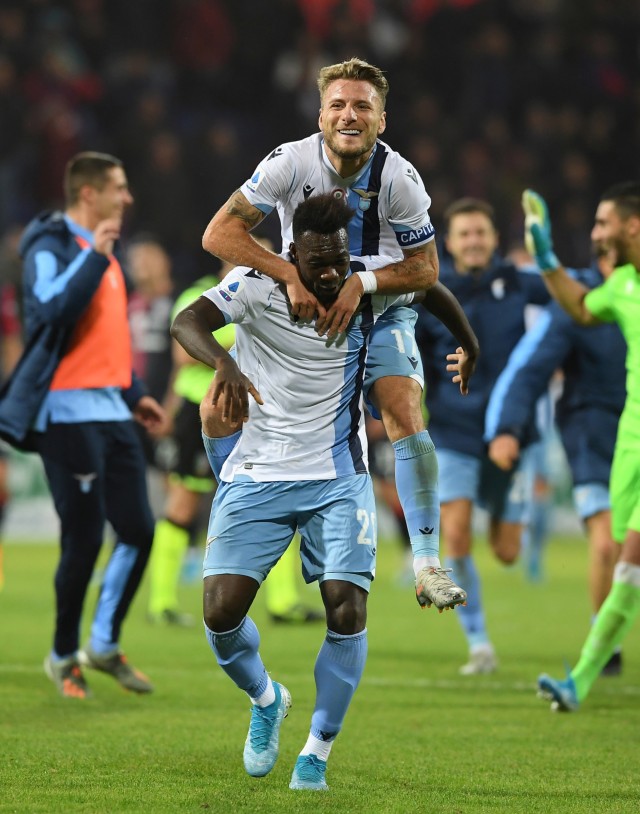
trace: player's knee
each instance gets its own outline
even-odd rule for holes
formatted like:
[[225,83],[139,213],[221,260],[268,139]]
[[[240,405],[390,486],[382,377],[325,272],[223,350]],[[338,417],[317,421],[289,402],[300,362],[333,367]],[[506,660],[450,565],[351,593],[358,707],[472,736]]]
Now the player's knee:
[[242,421],[235,421],[223,420],[221,408],[210,403],[208,399],[201,401],[200,410],[200,417],[204,434],[210,438],[219,438],[226,437],[236,432],[242,428]]
[[241,623],[243,616],[236,613],[235,609],[220,603],[205,593],[203,605],[203,619],[207,627],[212,631],[219,633],[227,632],[236,628]]
[[258,586],[250,582],[251,589],[248,593],[244,590],[246,578],[240,578],[230,575],[206,576],[203,586],[203,619],[209,629],[218,633],[227,632],[238,627],[247,613]]
[[500,562],[506,565],[511,565],[517,561],[520,551],[520,545],[519,541],[507,541],[509,542],[499,544],[495,549],[495,553]]
[[354,584],[341,581],[339,589],[328,592],[323,592],[327,614],[327,625],[330,630],[341,635],[354,635],[363,631],[366,625],[366,608],[367,592]]
[[425,429],[425,423],[422,411],[422,390],[418,383],[411,379],[402,377],[386,377],[377,381],[372,388],[371,395],[373,401],[380,414],[388,436],[392,442],[417,434]]

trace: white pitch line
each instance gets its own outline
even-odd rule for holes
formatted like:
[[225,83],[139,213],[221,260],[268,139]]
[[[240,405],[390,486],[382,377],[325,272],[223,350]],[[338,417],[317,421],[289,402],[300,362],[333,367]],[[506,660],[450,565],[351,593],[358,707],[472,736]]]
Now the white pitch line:
[[[537,690],[537,683],[517,681],[513,682],[490,680],[483,676],[460,679],[396,678],[366,675],[362,677],[361,686],[385,687],[397,689],[415,689],[455,691],[464,691],[469,690],[491,692],[513,691],[531,693]],[[598,685],[598,691],[608,695],[640,696],[640,687],[620,684],[618,679],[607,679]],[[30,664],[0,664],[0,674],[43,674],[42,666]],[[178,676],[192,673],[199,668],[195,667],[188,670],[180,670],[160,668],[153,668],[153,675]],[[286,671],[286,680],[302,681],[311,680],[312,672],[294,673]],[[228,680],[222,670],[209,670],[204,666],[208,673],[207,679],[220,680]]]

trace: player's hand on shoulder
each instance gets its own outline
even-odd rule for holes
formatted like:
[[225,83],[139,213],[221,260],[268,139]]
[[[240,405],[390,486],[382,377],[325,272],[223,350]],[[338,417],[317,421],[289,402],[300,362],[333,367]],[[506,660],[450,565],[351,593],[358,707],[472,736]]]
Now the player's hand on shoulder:
[[117,218],[109,218],[99,222],[94,231],[94,250],[98,253],[108,256],[113,252],[113,247],[116,240],[120,237],[121,223],[121,219]]
[[362,282],[357,274],[351,274],[345,281],[336,299],[326,312],[324,316],[320,316],[316,321],[316,330],[320,336],[326,335],[330,338],[346,331],[351,320],[358,308],[363,294]]
[[520,455],[520,444],[517,438],[510,434],[502,434],[495,437],[489,444],[488,455],[491,461],[502,470],[509,471],[514,467],[518,460]]
[[468,392],[469,380],[475,369],[477,361],[477,355],[468,353],[465,349],[459,346],[454,353],[448,354],[446,358],[449,363],[446,367],[446,370],[455,374],[452,378],[452,382],[460,385],[460,391],[462,395],[467,395]]

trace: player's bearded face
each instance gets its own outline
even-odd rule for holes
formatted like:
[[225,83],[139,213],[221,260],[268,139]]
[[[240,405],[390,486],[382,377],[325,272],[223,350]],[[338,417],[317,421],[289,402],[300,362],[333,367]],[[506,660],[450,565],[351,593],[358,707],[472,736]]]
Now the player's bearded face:
[[592,242],[602,252],[611,252],[615,258],[615,263],[622,266],[629,261],[629,237],[627,233],[627,219],[623,219],[612,201],[601,201],[596,212],[595,223],[591,234]]
[[330,84],[325,92],[320,113],[319,122],[328,150],[342,160],[354,160],[370,154],[378,137],[385,129],[386,121],[382,103],[375,88],[367,82],[352,80],[336,80]]

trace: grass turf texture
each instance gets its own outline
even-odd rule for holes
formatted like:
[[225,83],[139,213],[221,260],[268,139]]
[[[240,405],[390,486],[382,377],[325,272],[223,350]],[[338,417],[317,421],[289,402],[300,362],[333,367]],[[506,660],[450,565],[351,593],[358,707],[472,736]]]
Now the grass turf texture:
[[[0,812],[229,812],[428,812],[434,814],[589,812],[637,813],[640,797],[637,756],[640,743],[640,625],[626,639],[624,675],[600,680],[580,712],[570,715],[550,714],[548,703],[535,698],[535,680],[540,670],[561,675],[563,658],[574,662],[591,616],[586,587],[586,547],[582,540],[556,539],[549,543],[545,584],[528,585],[519,570],[499,567],[481,542],[476,546],[491,633],[500,659],[500,671],[491,676],[459,677],[456,669],[466,660],[466,647],[454,614],[419,609],[411,588],[396,584],[402,556],[394,544],[380,542],[377,579],[369,603],[369,659],[362,682],[328,763],[329,793],[294,792],[287,789],[293,765],[307,735],[314,694],[313,665],[323,634],[322,625],[292,627],[268,623],[260,595],[252,613],[262,633],[261,651],[268,669],[291,690],[294,705],[282,728],[280,760],[268,778],[252,779],[242,771],[242,750],[249,719],[249,703],[216,665],[201,629],[181,630],[149,626],[145,620],[146,590],[143,586],[124,629],[123,647],[133,662],[153,679],[157,691],[147,698],[124,693],[109,676],[87,671],[95,697],[85,702],[61,699],[40,666],[50,645],[53,608],[52,582],[57,553],[55,545],[5,544],[6,587],[0,595],[0,745]],[[198,614],[201,592],[198,585],[183,587],[184,608]],[[318,604],[318,593],[309,588],[308,599]],[[96,601],[93,587],[88,608]]]

